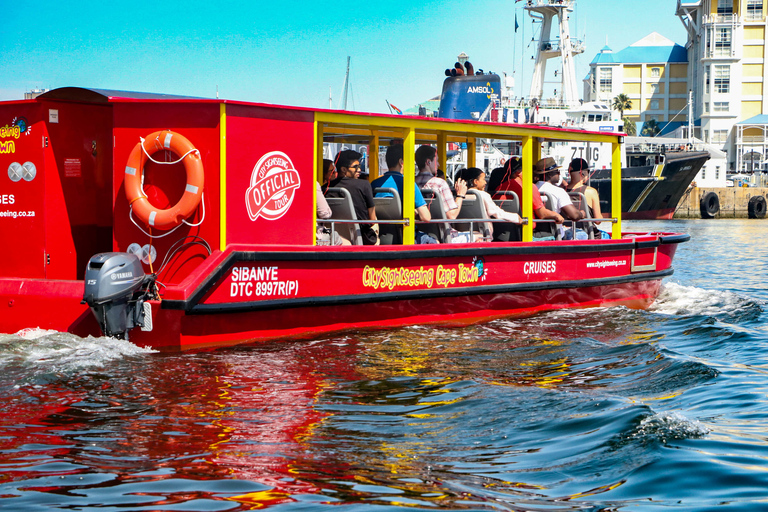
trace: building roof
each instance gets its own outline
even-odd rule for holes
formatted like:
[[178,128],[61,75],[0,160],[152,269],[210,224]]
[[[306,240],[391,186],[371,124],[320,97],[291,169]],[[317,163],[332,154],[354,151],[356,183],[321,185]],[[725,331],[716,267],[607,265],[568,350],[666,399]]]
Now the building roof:
[[606,45],[601,50],[595,57],[591,63],[594,64],[610,64],[617,63],[611,48]]
[[605,47],[596,55],[591,64],[628,64],[651,63],[688,63],[687,49],[654,32],[626,48],[616,53],[611,53],[609,48]]
[[761,114],[753,117],[749,119],[736,123],[739,125],[764,125],[768,124],[768,115]]

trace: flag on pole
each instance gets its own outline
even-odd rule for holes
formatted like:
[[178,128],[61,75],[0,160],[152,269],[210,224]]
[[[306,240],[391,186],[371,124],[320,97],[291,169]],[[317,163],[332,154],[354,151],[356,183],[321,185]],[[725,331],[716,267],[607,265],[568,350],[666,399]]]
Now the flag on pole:
[[518,21],[517,20],[517,16],[515,12],[515,24],[514,31],[517,32],[519,27]]
[[387,103],[390,109],[395,113],[399,115],[402,115],[402,111],[398,108],[392,104],[387,101],[389,100],[384,100],[388,102]]

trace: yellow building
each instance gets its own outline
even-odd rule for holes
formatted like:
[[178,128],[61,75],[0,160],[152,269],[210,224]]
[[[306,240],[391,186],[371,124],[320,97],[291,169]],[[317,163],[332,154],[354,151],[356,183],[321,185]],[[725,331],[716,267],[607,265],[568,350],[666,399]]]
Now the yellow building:
[[696,122],[695,135],[705,141],[719,145],[728,153],[729,170],[739,172],[765,169],[768,162],[765,135],[768,131],[768,104],[764,99],[764,88],[768,76],[766,68],[766,9],[768,0],[678,0],[676,13],[683,23],[688,33],[688,59],[691,64],[688,74],[688,81],[693,92],[694,112]]
[[599,101],[612,103],[614,98],[622,93],[628,96],[632,107],[624,112],[624,117],[635,121],[639,131],[647,121],[654,120],[665,133],[673,130],[678,127],[687,125],[688,115],[687,105],[688,101],[688,56],[685,48],[655,32],[615,54],[606,45],[590,64],[590,72],[585,80],[584,95],[585,101]]

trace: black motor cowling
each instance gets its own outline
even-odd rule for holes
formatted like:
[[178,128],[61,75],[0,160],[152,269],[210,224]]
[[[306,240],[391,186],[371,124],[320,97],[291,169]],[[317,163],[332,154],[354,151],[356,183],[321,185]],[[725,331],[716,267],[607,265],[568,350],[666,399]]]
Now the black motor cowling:
[[144,306],[145,301],[148,297],[150,285],[154,283],[155,275],[145,275],[140,261],[137,256],[127,253],[112,252],[96,254],[89,260],[85,275],[84,302],[88,304],[96,318],[104,335],[127,340],[129,330],[137,326],[144,327],[147,322]]

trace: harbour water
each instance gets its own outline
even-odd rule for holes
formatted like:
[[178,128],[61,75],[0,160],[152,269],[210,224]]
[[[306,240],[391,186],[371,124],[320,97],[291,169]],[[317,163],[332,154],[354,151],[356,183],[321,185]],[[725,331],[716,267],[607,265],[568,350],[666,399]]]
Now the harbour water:
[[240,511],[267,507],[273,510],[373,510],[406,509],[563,511],[760,510],[768,508],[768,264],[764,244],[767,222],[735,219],[626,222],[625,230],[688,231],[693,240],[677,249],[674,276],[666,279],[660,299],[647,312],[616,308],[558,312],[455,329],[414,327],[380,332],[350,332],[336,337],[180,355],[164,355],[108,338],[88,339],[33,329],[0,337],[0,509],[17,511],[84,510]]

